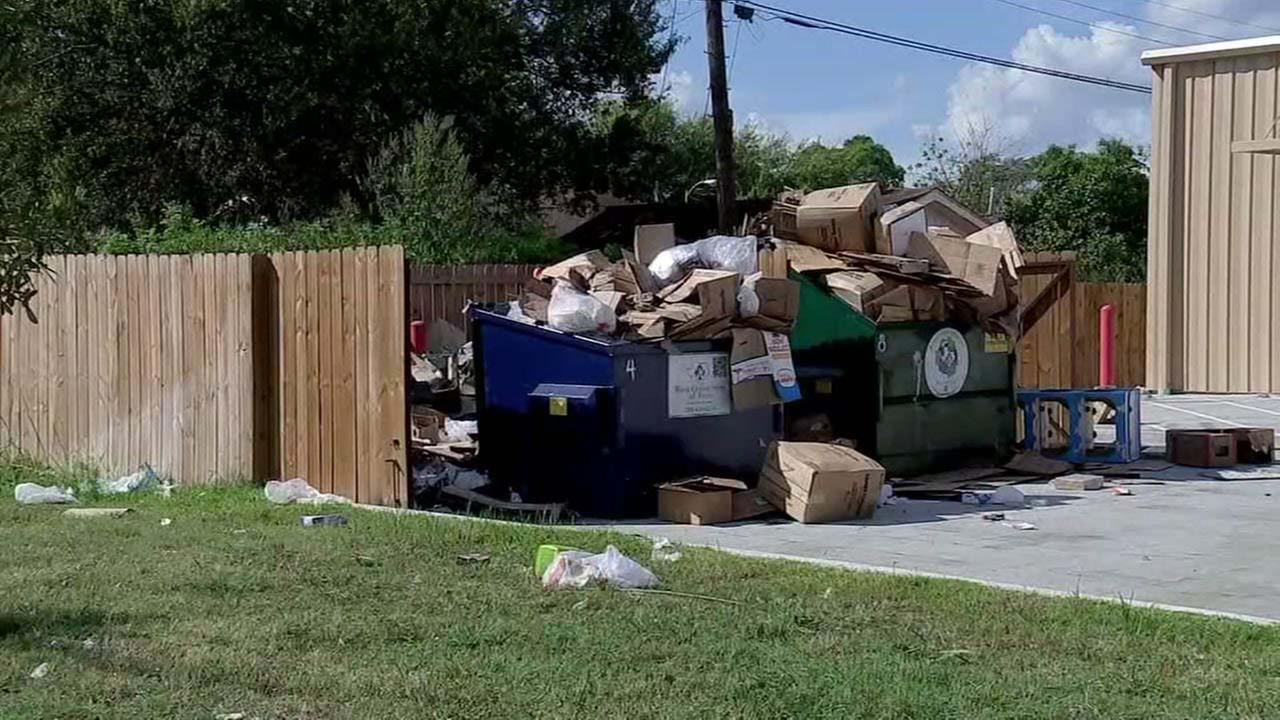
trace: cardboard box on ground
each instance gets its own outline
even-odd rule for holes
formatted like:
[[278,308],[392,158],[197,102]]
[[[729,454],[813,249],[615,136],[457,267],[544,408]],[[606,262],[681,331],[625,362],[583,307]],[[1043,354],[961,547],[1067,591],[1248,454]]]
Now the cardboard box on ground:
[[748,487],[746,483],[739,480],[710,477],[700,477],[661,485],[658,489],[658,514],[661,519],[674,523],[702,525],[743,520],[774,511],[773,506],[761,496],[757,490]]
[[761,495],[773,505],[802,523],[818,523],[870,517],[874,512],[885,477],[885,469],[878,463],[847,446],[825,443],[795,442],[775,442],[771,446],[757,485]]

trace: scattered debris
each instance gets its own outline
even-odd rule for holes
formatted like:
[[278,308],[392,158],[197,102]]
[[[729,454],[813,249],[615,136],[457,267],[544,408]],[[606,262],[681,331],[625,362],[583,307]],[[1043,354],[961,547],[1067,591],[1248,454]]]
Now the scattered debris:
[[833,593],[833,588],[829,587],[822,592],[821,597],[824,599],[830,599]]
[[98,643],[91,638],[89,639],[85,639],[81,644],[83,650],[92,652],[94,650],[98,647]]
[[45,662],[37,666],[28,676],[32,679],[40,679],[45,677],[49,674],[51,667],[49,663]]
[[1075,492],[1100,490],[1103,486],[1104,478],[1100,475],[1074,473],[1054,478],[1050,483],[1055,490]]
[[1075,468],[1071,463],[1046,457],[1037,452],[1021,452],[1003,466],[1007,469],[1016,472],[1045,477],[1060,475],[1071,471]]
[[1129,488],[1125,487],[1121,487],[1112,487],[1110,492],[1114,495],[1121,496],[1133,496],[1134,494]]
[[609,545],[603,553],[596,554],[580,551],[565,551],[557,554],[542,576],[542,586],[550,588],[581,588],[591,584],[606,584],[622,588],[648,588],[658,584],[658,578],[650,571],[624,555],[614,545]]
[[583,610],[587,607],[589,602],[587,598],[583,598],[583,599],[573,604],[571,607],[572,610],[577,611]]
[[773,506],[755,489],[749,489],[743,481],[705,476],[659,485],[657,494],[658,517],[668,522],[684,524],[703,525],[735,521],[757,516],[774,511]]
[[63,517],[92,519],[93,518],[106,518],[115,519],[122,518],[131,511],[129,508],[71,508],[62,512]]
[[997,505],[1019,507],[1026,505],[1026,495],[1015,488],[1006,486],[991,492],[980,491],[962,493],[961,502],[970,505]]
[[880,490],[880,496],[875,507],[879,508],[888,505],[897,505],[898,499],[894,494],[894,490],[892,486],[888,484],[883,484]]
[[310,485],[303,478],[295,478],[285,482],[275,481],[268,481],[264,489],[264,494],[269,502],[280,504],[296,503],[301,504],[315,504],[336,503],[351,504],[351,500],[335,494],[322,493]]
[[577,548],[566,546],[560,546],[549,544],[542,544],[536,549],[534,566],[535,574],[540,577],[544,575],[546,570],[554,560],[557,555],[564,552],[577,551]]
[[490,554],[482,553],[469,553],[456,556],[457,563],[464,565],[477,565],[487,563],[491,558]]
[[347,517],[342,515],[305,515],[300,518],[301,525],[305,527],[334,526],[345,526],[349,523]]
[[1247,480],[1280,479],[1280,464],[1265,467],[1251,468],[1235,468],[1201,472],[1200,476],[1221,480]]
[[161,485],[161,480],[149,464],[144,464],[135,473],[115,479],[99,478],[96,483],[97,491],[105,495],[122,494],[156,488]]
[[242,712],[235,712],[231,713],[215,714],[215,720],[245,720],[246,714]]
[[171,518],[166,518],[160,519],[160,526],[164,527],[165,526],[169,526],[172,522]]
[[52,486],[48,487],[32,483],[20,483],[15,488],[14,492],[16,501],[20,504],[59,504],[76,502],[73,490],[69,488]]
[[441,494],[462,501],[466,512],[471,512],[474,505],[487,509],[532,516],[534,521],[552,524],[557,523],[565,509],[564,503],[550,503],[542,504],[505,501],[490,497],[475,491],[447,486],[441,489]]
[[1036,530],[1037,526],[1035,524],[1028,522],[1009,522],[1005,524],[1006,526],[1016,530]]
[[1003,521],[1005,518],[1005,512],[985,512],[980,516],[983,520],[995,522],[996,521]]
[[672,562],[682,559],[682,554],[668,538],[661,537],[654,540],[651,559],[655,561]]

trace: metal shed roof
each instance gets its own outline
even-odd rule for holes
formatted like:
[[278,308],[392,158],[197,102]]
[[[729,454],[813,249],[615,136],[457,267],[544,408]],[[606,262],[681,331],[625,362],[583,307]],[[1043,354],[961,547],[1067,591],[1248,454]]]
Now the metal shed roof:
[[1155,65],[1230,57],[1272,52],[1280,52],[1280,35],[1268,36],[1186,46],[1163,48],[1145,51],[1141,56],[1141,60],[1144,65]]

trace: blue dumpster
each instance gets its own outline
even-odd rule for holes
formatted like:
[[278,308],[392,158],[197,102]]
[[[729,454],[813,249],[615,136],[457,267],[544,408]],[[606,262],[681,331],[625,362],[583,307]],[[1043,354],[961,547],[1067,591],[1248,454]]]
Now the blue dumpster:
[[728,343],[720,342],[634,343],[607,337],[570,334],[509,319],[500,306],[471,309],[477,402],[483,451],[492,482],[516,490],[528,502],[564,501],[581,513],[602,517],[650,516],[655,510],[655,485],[696,474],[755,479],[770,442],[780,437],[780,414],[776,406],[733,412],[728,401]]

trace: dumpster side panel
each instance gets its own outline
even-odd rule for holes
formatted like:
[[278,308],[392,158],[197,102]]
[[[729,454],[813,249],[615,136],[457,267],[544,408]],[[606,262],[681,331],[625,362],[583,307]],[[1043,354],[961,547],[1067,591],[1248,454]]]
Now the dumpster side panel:
[[[997,462],[1011,454],[1015,438],[1013,355],[1007,352],[987,352],[982,329],[946,323],[915,323],[882,326],[876,340],[880,383],[880,406],[875,455],[891,474],[908,475],[953,468],[960,463]],[[931,338],[943,327],[952,327],[962,333],[968,350],[968,371],[962,387],[955,395],[939,398],[930,393],[921,362],[929,362],[925,352]]]

